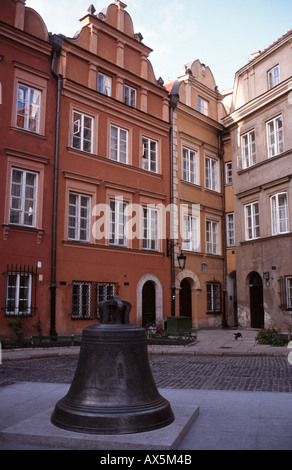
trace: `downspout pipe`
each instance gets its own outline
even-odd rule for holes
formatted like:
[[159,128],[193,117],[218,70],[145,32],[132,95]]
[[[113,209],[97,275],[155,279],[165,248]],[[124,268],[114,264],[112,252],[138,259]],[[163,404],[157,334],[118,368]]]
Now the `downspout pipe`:
[[[173,185],[174,177],[174,165],[173,158],[174,160],[173,137],[173,113],[176,108],[179,101],[179,87],[182,82],[178,82],[173,86],[172,91],[170,95],[170,199],[171,207],[173,208],[174,196],[174,189]],[[175,316],[175,294],[176,296],[175,287],[175,281],[174,248],[174,243],[175,243],[173,238],[174,234],[174,221],[173,219],[174,215],[172,208],[171,214],[171,218],[170,222],[171,226],[170,228],[171,236],[170,241],[171,263],[171,316]]]
[[225,176],[224,167],[224,163],[222,147],[222,136],[225,135],[225,131],[218,133],[218,152],[221,163],[221,173],[222,195],[222,209],[223,213],[222,236],[223,261],[223,285],[222,289],[223,293],[222,304],[222,327],[227,329],[228,325],[226,315],[226,284],[227,270],[226,247],[226,205],[225,201],[224,174]]
[[55,142],[54,167],[53,209],[52,236],[52,253],[51,281],[50,290],[51,294],[50,317],[50,336],[57,336],[56,325],[56,259],[57,237],[57,216],[58,194],[58,184],[59,162],[59,151],[60,129],[61,94],[62,88],[62,76],[57,73],[55,69],[57,56],[59,55],[62,48],[62,38],[56,35],[52,35],[50,38],[50,42],[53,46],[51,60],[51,72],[57,83],[57,96],[56,119]]

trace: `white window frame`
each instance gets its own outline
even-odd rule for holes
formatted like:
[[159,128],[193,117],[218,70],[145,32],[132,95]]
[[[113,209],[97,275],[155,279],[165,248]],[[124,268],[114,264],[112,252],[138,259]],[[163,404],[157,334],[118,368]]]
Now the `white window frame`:
[[120,199],[116,198],[114,199],[110,199],[110,216],[109,239],[109,245],[127,246],[127,235],[125,230],[127,225],[128,215],[128,203]]
[[[22,83],[18,83],[17,93],[16,116],[16,127],[31,132],[39,134],[40,132],[41,101],[42,99],[42,91],[36,88],[31,87]],[[23,125],[20,125],[19,121],[23,119]],[[21,108],[20,103],[23,103]]]
[[[288,196],[286,192],[282,192],[274,195],[270,197],[271,213],[271,219],[272,235],[276,235],[289,232],[289,226],[288,203]],[[284,198],[284,204],[281,200],[281,198]]]
[[136,108],[137,104],[137,90],[134,88],[128,85],[124,85],[124,102],[125,104],[134,108]]
[[[270,120],[266,124],[267,140],[268,154],[268,158],[270,158],[280,154],[284,152],[284,145],[283,124],[283,120],[282,115],[280,115]],[[281,126],[278,125],[281,123]]]
[[142,139],[142,169],[156,173],[157,173],[158,169],[158,142],[155,140],[143,136]]
[[[91,282],[83,282],[73,281],[72,286],[72,313],[71,315],[73,319],[87,319],[91,318]],[[78,303],[77,308],[77,313],[73,312],[73,296],[77,296]],[[83,303],[84,297],[86,300],[85,306]],[[74,293],[74,288],[78,289],[76,293]],[[86,292],[84,292],[85,290],[86,288]]]
[[[69,192],[68,207],[68,240],[71,240],[83,242],[89,242],[90,240],[91,211],[91,197],[87,195],[71,191]],[[75,198],[75,202],[70,202],[70,196],[73,196]],[[86,207],[82,203],[82,199],[87,202]],[[70,231],[75,233],[70,233]]]
[[98,82],[97,91],[100,93],[110,97],[112,96],[112,77],[100,72],[98,72]]
[[206,252],[209,254],[219,254],[219,224],[217,221],[207,220],[206,223]]
[[73,110],[72,117],[72,148],[90,153],[94,152],[93,151],[93,124],[94,118],[77,110]]
[[150,250],[157,251],[158,249],[158,210],[151,207],[144,207],[142,212],[143,216],[143,220],[142,227],[143,227],[142,248],[146,250]]
[[225,178],[226,184],[232,184],[233,182],[233,177],[232,162],[227,162],[225,167],[226,171],[226,180]]
[[128,163],[128,130],[122,128],[115,125],[110,125],[110,158],[111,160],[126,164]]
[[183,250],[187,251],[198,252],[199,246],[199,238],[198,234],[199,224],[199,218],[188,214],[184,214],[183,221],[184,226],[183,227],[183,235],[184,233],[183,242]]
[[250,131],[241,136],[242,161],[242,169],[245,169],[250,167],[256,164],[256,150],[255,133],[254,129]]
[[268,71],[268,88],[270,89],[276,86],[280,83],[280,69],[279,64]]
[[199,96],[198,99],[198,110],[200,113],[206,115],[204,116],[209,116],[209,102],[203,98]]
[[[9,224],[18,225],[29,227],[36,227],[37,217],[38,180],[38,175],[37,173],[13,167],[11,173],[10,197],[9,212]],[[13,181],[13,175],[17,172],[21,174],[21,181]],[[34,179],[34,184],[32,185],[27,183],[27,178],[30,174]],[[18,215],[18,221],[13,220],[13,216]],[[28,198],[28,192],[32,193]]]
[[209,157],[205,157],[205,180],[206,188],[214,191],[218,192],[218,162],[216,159]]
[[[6,314],[10,316],[27,315],[31,315],[32,311],[32,273],[7,272],[7,280],[6,303]],[[27,286],[22,286],[20,281],[24,278],[28,280]],[[27,294],[25,297],[21,298],[21,291],[25,289]],[[21,302],[27,302],[27,305],[25,309],[21,309]],[[12,302],[15,308],[8,307],[10,306],[10,302]],[[15,282],[11,283],[13,277]],[[11,297],[13,291],[14,295]]]
[[186,147],[182,147],[182,163],[183,161],[182,170],[182,179],[187,182],[194,184],[197,184],[197,167],[196,169],[197,161],[197,152]]
[[227,243],[227,247],[230,247],[235,245],[235,222],[234,213],[227,213],[226,216],[226,229]]
[[259,209],[259,205],[258,201],[257,201],[244,205],[245,228],[245,239],[248,240],[256,239],[260,238],[260,226]]

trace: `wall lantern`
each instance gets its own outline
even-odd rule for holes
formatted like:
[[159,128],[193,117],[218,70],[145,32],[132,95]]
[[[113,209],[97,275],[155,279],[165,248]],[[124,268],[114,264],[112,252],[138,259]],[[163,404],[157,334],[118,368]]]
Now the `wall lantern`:
[[[186,261],[186,257],[183,253],[182,248],[181,251],[180,255],[177,256],[177,259],[179,266],[180,269],[183,270],[185,269]],[[176,245],[180,245],[182,244],[178,242],[176,243],[172,243],[168,238],[167,240],[167,256],[170,257],[173,251],[173,249]]]

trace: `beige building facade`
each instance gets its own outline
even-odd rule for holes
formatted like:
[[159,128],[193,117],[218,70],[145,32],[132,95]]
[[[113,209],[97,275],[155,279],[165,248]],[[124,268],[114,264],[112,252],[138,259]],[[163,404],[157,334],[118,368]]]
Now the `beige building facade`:
[[239,326],[257,328],[277,328],[287,332],[291,327],[292,303],[292,236],[291,232],[292,214],[292,136],[291,132],[292,120],[292,101],[291,97],[292,81],[292,30],[264,51],[255,53],[251,61],[236,73],[230,114],[222,120],[230,132],[233,170],[236,258],[237,300],[237,313]]

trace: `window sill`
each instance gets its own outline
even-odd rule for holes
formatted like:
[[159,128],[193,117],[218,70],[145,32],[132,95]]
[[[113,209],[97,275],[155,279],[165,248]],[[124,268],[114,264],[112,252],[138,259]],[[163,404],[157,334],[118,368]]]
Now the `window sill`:
[[42,240],[44,232],[44,229],[40,229],[33,227],[29,227],[20,225],[6,224],[2,224],[3,230],[3,238],[4,240],[8,240],[9,236],[11,230],[14,231],[18,232],[36,234],[37,236],[37,243],[40,244]]

